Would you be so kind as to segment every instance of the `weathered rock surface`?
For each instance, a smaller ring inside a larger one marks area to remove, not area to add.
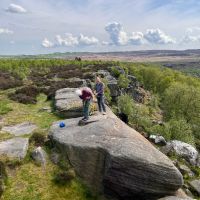
[[[41,164],[44,165],[46,164],[46,160],[47,156],[45,151],[40,147],[38,147],[35,149],[34,150],[31,155],[32,157],[36,162]]]
[[[68,118],[69,117],[78,117],[82,116],[82,103],[81,99],[77,96],[75,92],[77,88],[63,88],[65,89],[61,89],[57,91],[56,90],[55,101],[55,105],[57,113],[58,113]]]
[[[50,130],[49,136],[54,143],[65,153],[76,172],[82,179],[93,191],[106,194],[123,200],[136,199],[157,199],[157,197],[161,197],[173,194],[183,183],[182,175],[167,157],[156,149],[153,145],[137,132],[129,127],[115,116],[109,109],[106,116],[100,115],[91,116],[91,121],[96,121],[83,126],[78,126],[78,122],[80,118],[69,119],[65,120],[66,127],[61,129],[58,122],[53,125]]]
[[[197,165],[198,159],[198,152],[194,147],[189,144],[179,141],[175,140],[174,140],[169,142],[168,142],[166,146],[162,148],[162,151],[166,154],[170,154],[168,153],[174,152],[178,155],[182,157],[188,161],[191,165]]]
[[[23,123],[11,126],[6,126],[2,128],[3,133],[4,132],[7,132],[13,135],[17,136],[21,136],[27,134],[31,134],[36,128],[37,130],[37,126],[36,125],[29,122],[25,122]]]
[[[15,138],[11,139],[4,141],[0,143],[0,155],[5,155],[11,158],[22,159],[26,156],[27,151],[28,147],[28,138]]]
[[[198,180],[194,180],[190,182],[189,183],[191,187],[192,190],[195,191],[200,197],[200,179]]]

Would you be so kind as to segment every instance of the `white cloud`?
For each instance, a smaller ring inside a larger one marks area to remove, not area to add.
[[[42,46],[46,48],[49,48],[54,47],[54,44],[46,38],[42,41]]]
[[[66,32],[65,37],[60,36],[62,35],[58,35],[56,36],[56,40],[58,44],[58,45],[63,46],[75,46],[79,44],[78,39],[75,35],[74,37],[71,33],[67,33]]]
[[[127,45],[140,45],[144,44],[145,40],[150,43],[157,44],[171,44],[175,43],[175,40],[171,37],[159,29],[147,29],[146,33],[144,34],[141,32],[133,32],[130,34],[124,31],[123,27],[120,23],[116,22],[115,22],[107,24],[105,28],[105,29],[109,34],[111,40],[111,44],[118,45],[116,46]]]
[[[153,44],[173,44],[177,42],[173,39],[173,38],[166,34],[161,30],[157,28],[158,29],[147,29],[146,33],[144,34],[144,38],[149,42]]]
[[[184,43],[190,43],[199,42],[200,40],[200,35],[195,36],[189,35],[185,35],[182,40],[181,42]]]
[[[55,40],[56,40],[54,45],[52,42],[50,42],[46,37],[42,43],[43,46],[46,47],[50,48],[51,47],[68,46],[66,47],[82,46],[86,46],[95,45],[99,43],[99,40],[95,37],[92,36],[92,37],[85,36],[82,34],[78,37],[70,33],[66,33],[64,37],[63,37],[60,35],[56,35]]]
[[[186,43],[184,44],[193,43],[200,42],[200,27],[196,26],[192,27],[186,29],[186,33],[180,42],[181,43]]]
[[[83,34],[80,34],[79,40],[79,44],[82,45],[95,45],[99,43],[99,40],[97,38],[93,37],[84,36]]]
[[[144,36],[142,32],[133,32],[131,36],[129,38],[129,43],[135,45],[140,45],[144,43]]]
[[[14,13],[25,13],[28,11],[26,9],[19,5],[15,4],[10,4],[8,8],[6,10],[7,12]]]
[[[109,33],[110,37],[111,40],[114,45],[126,45],[128,42],[128,38],[127,34],[124,30],[121,24],[117,22],[112,22],[114,23],[110,23],[106,25],[105,30]]]
[[[13,34],[14,32],[8,29],[0,28],[0,34]]]
[[[188,28],[187,27],[186,34],[190,34],[198,32],[200,32],[200,27],[196,26]]]
[[[110,45],[110,43],[106,41],[102,41],[102,43],[100,43],[104,46],[106,46]]]

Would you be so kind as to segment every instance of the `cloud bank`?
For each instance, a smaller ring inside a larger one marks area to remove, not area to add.
[[[93,37],[86,36],[82,34],[81,34],[78,36],[74,36],[74,35],[70,33],[66,33],[64,36],[58,35],[56,35],[54,43],[49,41],[47,38],[44,39],[42,43],[42,46],[46,48],[56,47],[63,46],[69,47],[82,46],[87,46],[96,45],[100,42],[99,41],[96,37],[92,36]]]
[[[146,33],[138,32],[133,32],[130,34],[129,35],[126,31],[125,33],[123,26],[119,23],[117,22],[112,22],[114,23],[109,23],[105,28],[106,31],[109,35],[111,42],[111,44],[119,46],[122,45],[141,45],[147,42],[151,44],[172,44],[176,43],[175,39],[174,39],[170,36],[166,34],[161,30],[157,28],[158,29],[147,29]]]

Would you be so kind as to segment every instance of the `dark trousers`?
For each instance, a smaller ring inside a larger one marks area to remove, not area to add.
[[[104,101],[104,95],[98,95],[97,97],[98,107],[100,112],[102,112],[103,109],[103,112],[106,112],[106,109]]]
[[[83,112],[84,118],[88,119],[89,117],[89,112],[90,104],[90,100],[84,100],[83,103]]]

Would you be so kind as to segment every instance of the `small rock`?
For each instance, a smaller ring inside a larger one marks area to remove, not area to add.
[[[179,168],[180,172],[184,175],[186,175],[186,174],[190,176],[191,177],[195,176],[194,175],[194,174],[190,169],[190,168],[185,165],[180,165]]]
[[[150,141],[151,140],[156,144],[164,145],[168,144],[167,143],[164,137],[159,135],[150,135],[149,139],[150,137]]]
[[[196,166],[199,167],[200,167],[200,156],[198,156]]]
[[[11,158],[23,159],[26,155],[28,147],[28,138],[15,138],[11,139],[4,141],[0,143],[0,153],[1,155],[5,155]]]
[[[53,151],[50,156],[51,161],[55,164],[58,164],[60,160],[60,154],[55,151]]]
[[[13,135],[17,136],[21,136],[27,134],[31,134],[35,129],[36,131],[37,127],[36,125],[29,122],[25,122],[23,123],[11,126],[6,126],[2,128],[3,133],[4,132],[7,132]]]
[[[113,67],[116,68],[119,72],[121,74],[125,74],[125,71],[122,67],[118,66]]]
[[[193,199],[193,195],[191,191],[188,189],[185,190],[185,191],[187,195]]]
[[[200,197],[200,179],[196,180],[194,180],[190,182],[189,183],[190,186],[193,191],[195,191]]]
[[[51,113],[51,108],[49,107],[44,107],[40,109],[39,108],[39,112],[46,112]]]
[[[37,147],[32,153],[31,157],[32,155],[32,157],[36,162],[41,164],[44,165],[46,164],[46,157],[47,157],[46,153],[41,147]]]

